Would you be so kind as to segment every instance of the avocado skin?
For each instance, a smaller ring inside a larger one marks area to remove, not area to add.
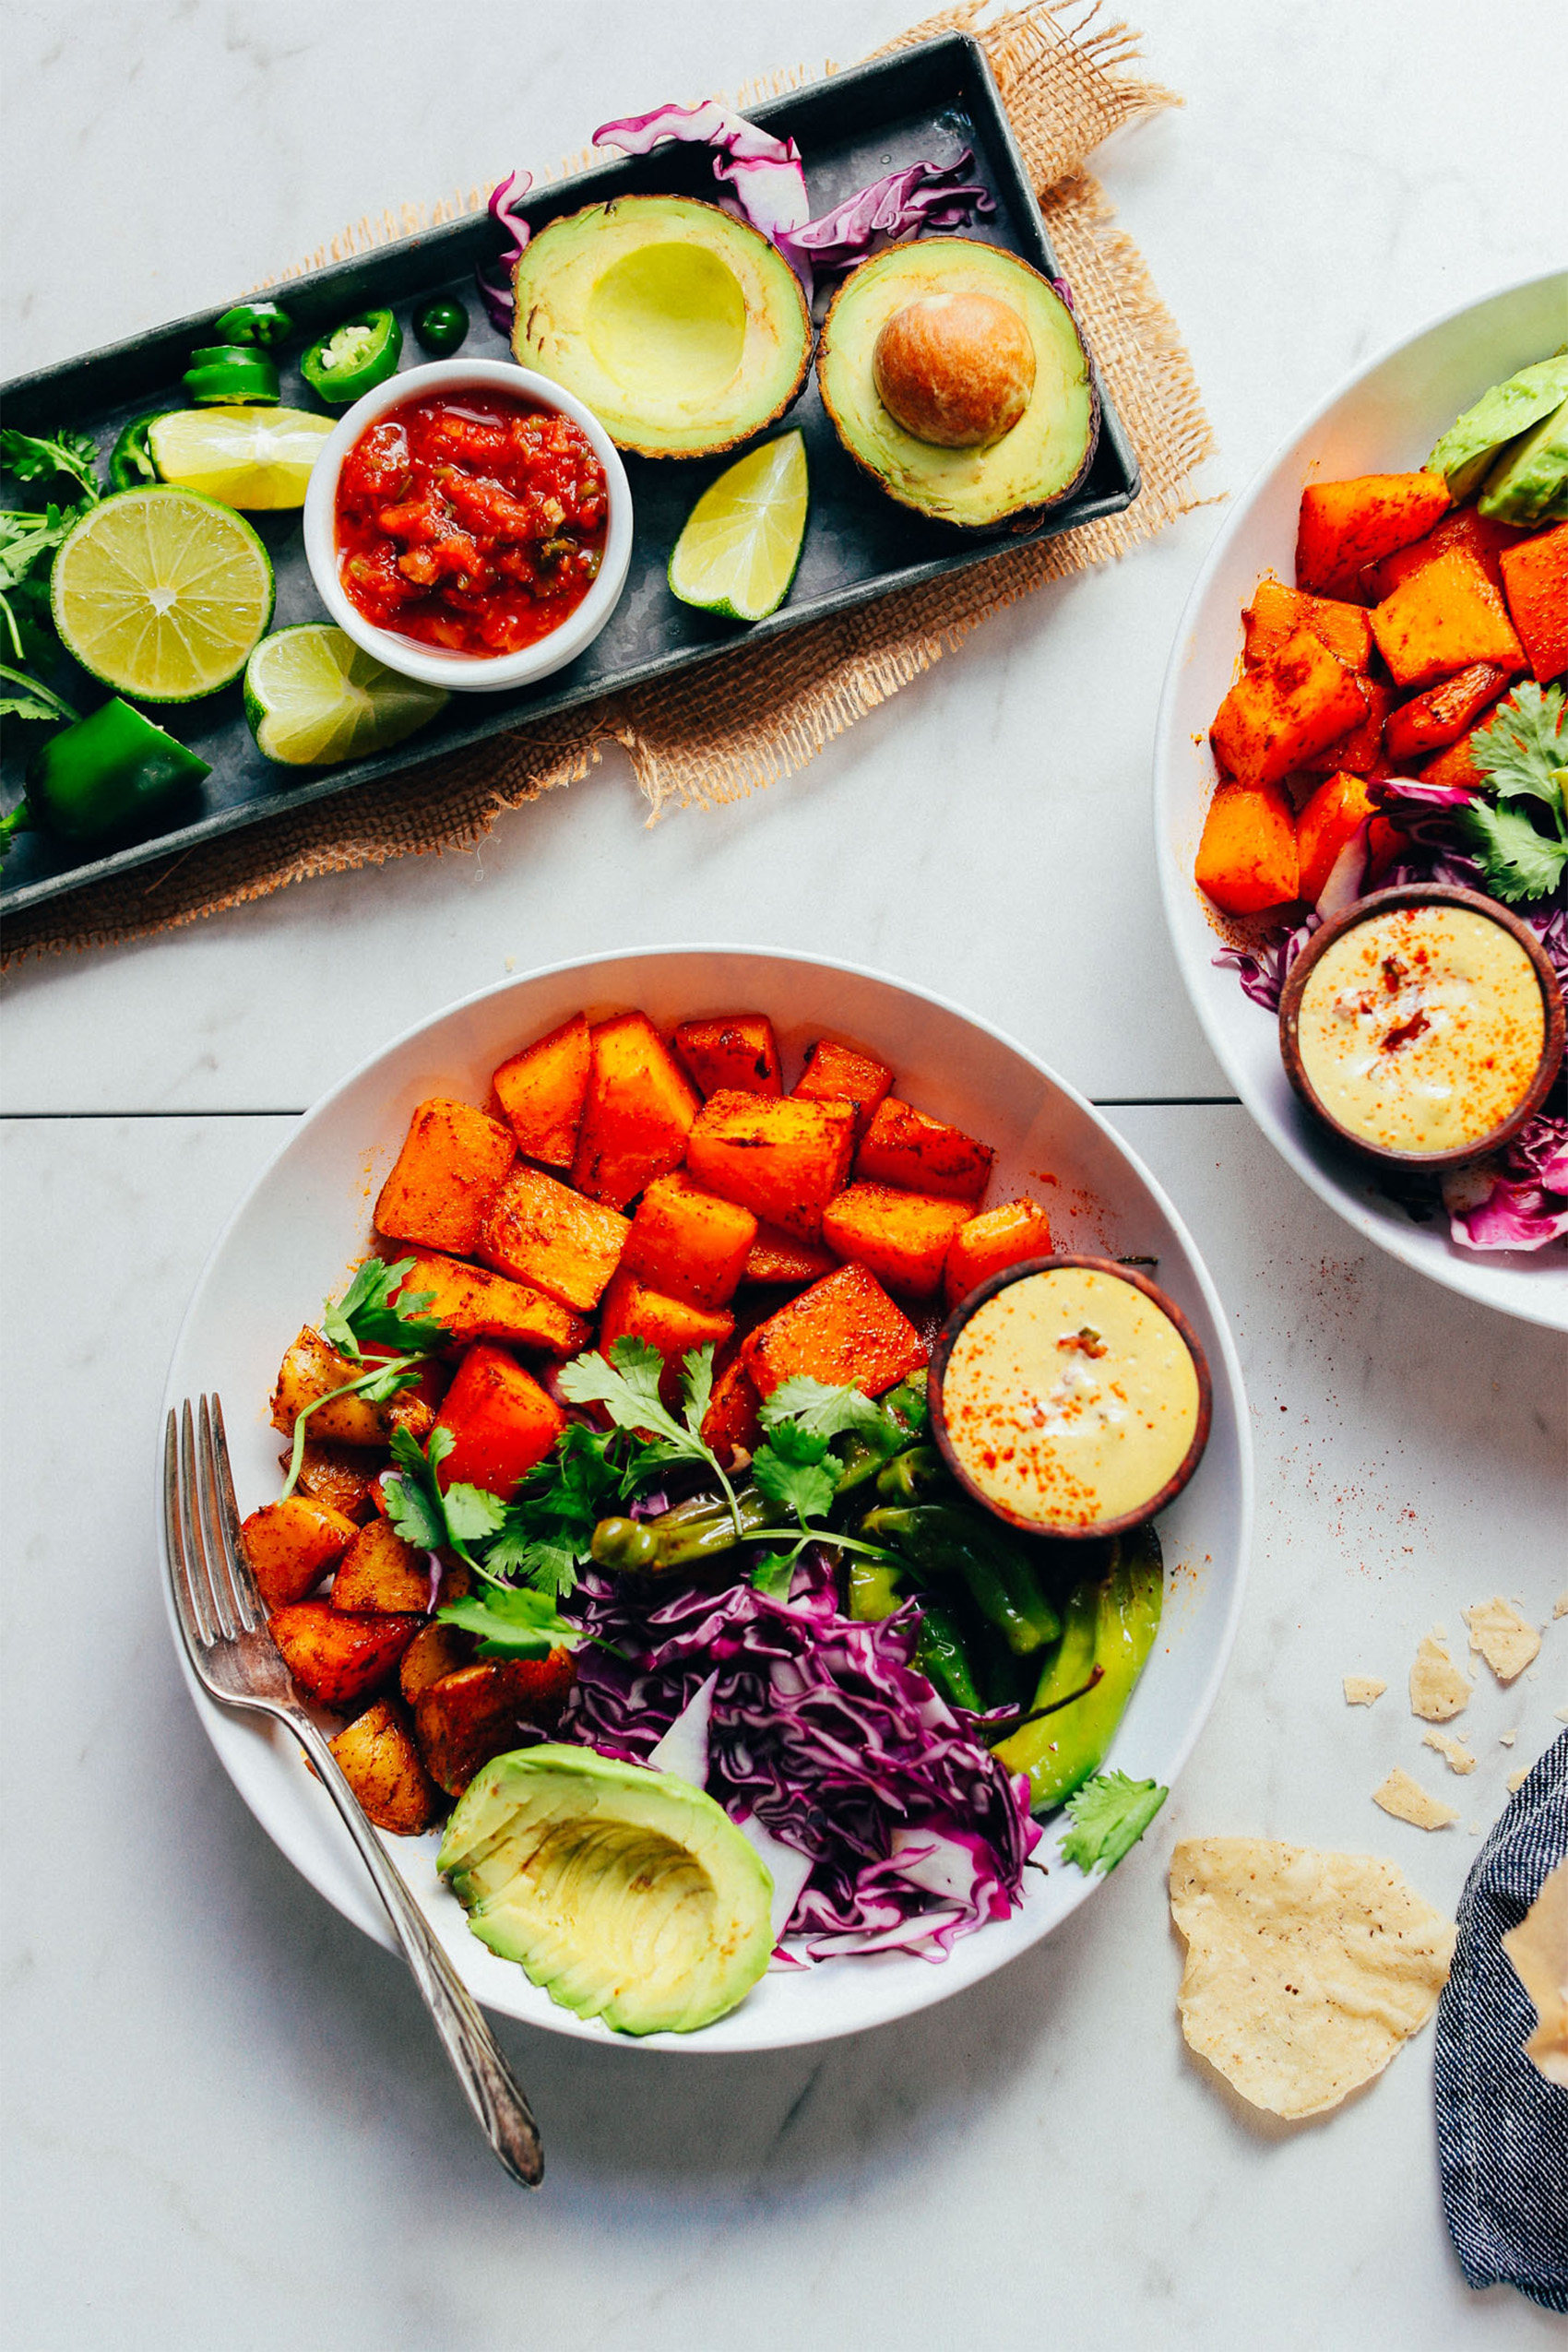
[[[1465,504],[1517,438],[1568,399],[1568,353],[1560,353],[1528,366],[1491,387],[1454,422],[1434,446],[1427,461],[1427,470],[1442,475],[1455,504]]]
[[[1489,476],[1478,504],[1479,512],[1489,518],[1526,528],[1568,519],[1568,398],[1507,450]]]

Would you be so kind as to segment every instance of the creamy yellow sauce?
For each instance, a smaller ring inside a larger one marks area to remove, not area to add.
[[[1192,1353],[1170,1317],[1132,1283],[1091,1268],[1062,1267],[1027,1277],[999,1290],[968,1320],[953,1347],[942,1384],[942,1410],[949,1439],[963,1467],[988,1499],[1042,1527],[1085,1529],[1145,1510],[1183,1462],[1194,1439],[1199,1413],[1199,1385]]]
[[[1466,907],[1433,904],[1389,909],[1355,925],[1325,950],[1308,976],[1299,1008],[1298,1039],[1302,1069],[1324,1111],[1348,1133],[1387,1152],[1427,1155],[1462,1148],[1489,1135],[1521,1103],[1539,1065],[1546,1040],[1546,1014],[1539,981],[1526,951],[1499,923]]]

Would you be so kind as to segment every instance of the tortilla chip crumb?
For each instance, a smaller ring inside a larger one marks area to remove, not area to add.
[[[1525,1765],[1507,1776],[1507,1788],[1510,1794],[1516,1793],[1529,1776],[1530,1767]]]
[[[1523,2049],[1545,2079],[1568,2089],[1568,1860],[1563,1860],[1548,1874],[1523,1921],[1502,1938],[1502,1946],[1537,2013],[1537,2026]]]
[[[1172,1853],[1170,1878],[1171,1914],[1189,1948],[1178,2001],[1185,2041],[1254,2107],[1292,2120],[1329,2109],[1384,2069],[1401,2044],[1426,2023],[1448,1974],[1455,1941],[1454,1925],[1415,1893],[1395,1864],[1377,1858],[1324,1852],[1257,1838],[1182,1840]]]
[[[1516,1728],[1512,1728],[1499,1735],[1500,1743],[1506,1747],[1513,1747],[1516,1740],[1517,1734]]]
[[[1552,1613],[1554,1620],[1568,1616],[1568,1591],[1564,1591],[1556,1599]]]
[[[1478,1604],[1461,1612],[1469,1629],[1469,1649],[1481,1655],[1502,1682],[1511,1682],[1536,1659],[1541,1645],[1541,1635],[1500,1595],[1489,1602]]]
[[[1459,1738],[1434,1730],[1429,1730],[1423,1736],[1423,1744],[1442,1755],[1451,1770],[1459,1775],[1467,1775],[1476,1770],[1477,1759]]]
[[[1563,1722],[1568,1722],[1568,1705],[1555,1711],[1555,1719]]]
[[[1388,1813],[1427,1832],[1446,1827],[1458,1818],[1457,1810],[1432,1796],[1401,1767],[1395,1766],[1372,1797],[1372,1801]]]
[[[1443,1645],[1446,1634],[1439,1626],[1420,1642],[1409,1676],[1409,1696],[1412,1714],[1433,1723],[1447,1720],[1463,1710],[1472,1693],[1472,1684],[1455,1664]]]
[[[1387,1687],[1386,1681],[1372,1676],[1351,1674],[1343,1678],[1344,1697],[1348,1705],[1369,1706],[1384,1694]]]

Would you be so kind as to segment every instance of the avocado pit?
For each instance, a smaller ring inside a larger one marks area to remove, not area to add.
[[[895,311],[880,330],[873,350],[873,370],[877,394],[894,419],[915,437],[937,446],[957,448],[985,445],[1001,438],[1019,422],[1032,397],[1036,373],[1035,347],[1024,321],[1011,305],[985,292],[963,291],[920,295]]]

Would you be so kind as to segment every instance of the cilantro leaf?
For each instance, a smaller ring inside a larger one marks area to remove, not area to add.
[[[417,1264],[411,1256],[389,1265],[373,1257],[360,1265],[342,1299],[327,1304],[321,1328],[324,1336],[341,1354],[359,1361],[366,1346],[391,1348],[401,1353],[428,1353],[442,1347],[451,1336],[447,1327],[422,1312],[434,1300],[434,1291],[410,1293],[395,1301],[393,1295]]]
[[[506,1506],[497,1495],[470,1483],[457,1480],[443,1491],[443,1507],[448,1540],[456,1547],[471,1542],[479,1542],[502,1531],[506,1519]]]
[[[1554,891],[1568,862],[1568,836],[1554,840],[1538,831],[1526,811],[1508,805],[1494,808],[1479,800],[1455,813],[1455,825],[1465,841],[1479,859],[1487,889],[1506,904],[1515,904],[1548,897]]]
[[[480,1636],[480,1657],[539,1657],[564,1644],[572,1644],[581,1638],[581,1629],[560,1616],[551,1597],[531,1588],[495,1587],[482,1598],[470,1598],[445,1606],[436,1612],[437,1621],[453,1624]]]
[[[683,1420],[678,1421],[660,1398],[659,1384],[666,1364],[661,1352],[641,1338],[625,1334],[612,1344],[608,1359],[588,1351],[562,1367],[558,1379],[561,1394],[573,1403],[600,1403],[618,1427],[654,1440],[637,1456],[638,1476],[665,1464],[691,1461],[703,1463],[717,1478],[739,1532],[741,1522],[732,1487],[714,1451],[701,1439],[701,1424],[712,1389],[713,1345],[688,1352],[683,1360],[683,1386],[685,1399]]]
[[[567,1538],[529,1535],[526,1529],[508,1521],[485,1554],[485,1572],[493,1577],[517,1578],[554,1599],[564,1598],[576,1587],[579,1549]]]
[[[763,1428],[771,1433],[780,1423],[790,1422],[826,1440],[845,1431],[867,1431],[885,1429],[885,1419],[878,1404],[852,1386],[832,1387],[802,1373],[786,1379],[762,1402],[759,1416]]]
[[[391,1524],[404,1539],[421,1550],[435,1550],[447,1541],[445,1509],[436,1477],[437,1465],[451,1452],[454,1442],[449,1431],[438,1426],[432,1430],[427,1452],[422,1451],[409,1431],[400,1427],[392,1432],[391,1450],[399,1473],[386,1479],[383,1490]]]
[[[795,1565],[794,1558],[779,1553],[766,1553],[758,1559],[753,1568],[750,1580],[754,1588],[768,1598],[788,1599]]]
[[[95,502],[101,494],[96,474],[98,445],[87,434],[62,428],[53,436],[36,436],[13,429],[0,430],[0,467],[22,481],[43,481],[65,473],[78,481]]]
[[[1564,780],[1568,771],[1568,734],[1563,733],[1563,689],[1527,683],[1518,687],[1501,704],[1490,723],[1472,736],[1469,748],[1476,766],[1502,798],[1528,796],[1547,802],[1561,824],[1564,802]]]
[[[837,1491],[838,1478],[836,1467],[827,1461],[827,1436],[811,1431],[796,1422],[781,1421],[769,1433],[768,1440],[754,1454],[750,1475],[768,1503],[791,1512],[802,1526],[826,1515]]]
[[[1073,1824],[1062,1837],[1062,1855],[1087,1874],[1097,1866],[1107,1874],[1142,1836],[1164,1803],[1170,1790],[1152,1780],[1134,1781],[1119,1770],[1096,1774],[1067,1800],[1065,1810]]]

